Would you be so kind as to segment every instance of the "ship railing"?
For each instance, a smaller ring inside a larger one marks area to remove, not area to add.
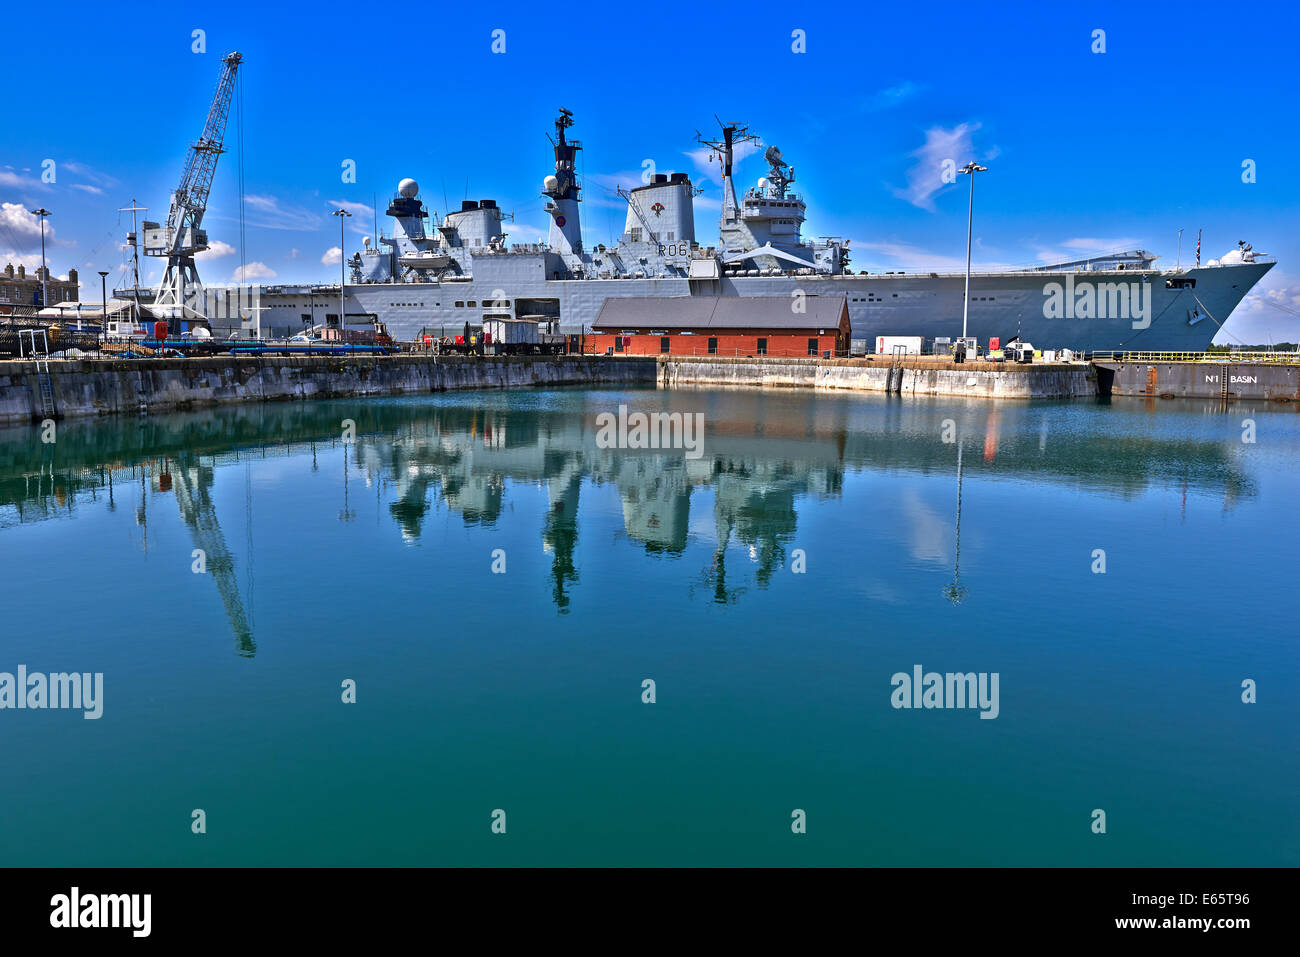
[[[1185,352],[1167,351],[1149,352],[1135,351],[1094,351],[1088,356],[1092,361],[1138,363],[1176,363],[1267,364],[1300,365],[1300,352],[1286,351]]]

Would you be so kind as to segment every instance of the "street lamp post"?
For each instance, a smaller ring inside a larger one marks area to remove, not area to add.
[[[101,278],[101,290],[102,304],[100,342],[102,347],[106,339],[106,332],[108,320],[107,314],[106,291],[106,278],[109,271],[98,271]]]
[[[50,211],[42,207],[30,212],[40,218],[41,230],[42,272],[42,308],[48,307],[48,293],[47,289],[48,273],[45,250],[45,218],[50,215]]]
[[[333,215],[340,217],[340,291],[339,338],[342,342],[344,338],[345,308],[345,277],[346,261],[344,249],[344,229],[345,217],[351,217],[352,214],[345,209],[341,208],[334,211]]]
[[[970,199],[968,214],[968,234],[965,291],[963,303],[963,320],[962,339],[967,338],[967,330],[969,299],[969,290],[971,266],[971,252],[973,213],[973,195],[975,178],[974,173],[988,170],[986,168],[972,161],[962,168],[961,173],[971,176]]]

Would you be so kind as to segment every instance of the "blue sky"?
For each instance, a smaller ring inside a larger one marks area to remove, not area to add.
[[[349,255],[373,229],[372,201],[383,207],[402,176],[417,178],[430,208],[491,196],[516,215],[510,239],[532,242],[545,233],[539,186],[551,163],[546,135],[559,105],[574,111],[584,152],[584,233],[588,244],[615,240],[624,216],[613,186],[636,186],[647,158],[661,171],[686,170],[705,191],[697,201],[697,239],[716,242],[717,164],[700,163],[694,131],[714,132],[714,114],[744,122],[791,160],[810,211],[804,234],[851,237],[856,269],[963,266],[967,184],[943,185],[937,172],[944,158],[988,165],[977,184],[974,260],[989,265],[1032,263],[1124,246],[1150,248],[1173,266],[1181,226],[1183,263],[1193,257],[1197,230],[1204,229],[1203,259],[1218,258],[1244,239],[1280,262],[1235,313],[1220,341],[1295,341],[1300,335],[1300,197],[1294,161],[1300,150],[1295,8],[1271,4],[853,5],[484,5],[231,4],[217,6],[61,4],[66,44],[56,51],[28,39],[6,51],[12,91],[0,107],[0,259],[39,264],[39,236],[27,208],[49,207],[51,271],[80,270],[85,299],[98,299],[95,269],[119,269],[129,220],[117,212],[133,198],[162,220],[190,141],[199,135],[225,52],[242,51],[246,244],[240,244],[234,114],[205,222],[214,247],[199,265],[205,283],[226,282],[244,268],[251,279],[324,282],[337,277],[338,203],[351,208]],[[738,178],[749,183],[766,171],[757,156],[738,167]],[[192,53],[193,30],[205,30],[206,53]],[[342,162],[356,161],[356,183],[342,182]],[[505,30],[505,53],[492,53],[493,30]],[[1093,53],[1093,30],[1105,30],[1105,53]],[[805,31],[806,53],[792,52],[794,30]],[[55,160],[55,182],[41,182],[46,159]],[[1242,183],[1245,160],[1254,160],[1256,182]]]

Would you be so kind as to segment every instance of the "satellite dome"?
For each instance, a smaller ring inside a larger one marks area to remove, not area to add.
[[[544,180],[544,189],[547,191],[552,191],[558,188],[558,180],[556,176],[552,175],[547,175]]]
[[[764,190],[768,185],[768,180],[764,177],[760,177],[757,182],[757,187]]]
[[[368,249],[371,243],[371,237],[367,236],[363,238],[363,246]]]
[[[414,179],[408,178],[403,178],[398,185],[398,191],[400,195],[406,198],[413,198],[418,194],[419,190],[418,184]]]

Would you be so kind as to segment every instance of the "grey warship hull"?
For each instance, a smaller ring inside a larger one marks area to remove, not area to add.
[[[674,298],[701,295],[784,297],[844,295],[848,300],[853,338],[867,340],[869,349],[877,336],[959,337],[962,333],[963,274],[897,274],[728,277],[703,281],[682,278],[542,280],[495,275],[488,281],[379,283],[346,287],[348,325],[382,321],[396,340],[415,341],[423,334],[458,335],[466,322],[477,328],[485,317],[512,310],[518,301],[554,301],[559,331],[572,336],[588,332],[606,298],[619,296],[664,298],[665,325],[672,314]],[[1069,348],[1081,351],[1204,351],[1238,303],[1273,264],[1246,263],[1186,270],[1100,271],[1075,274],[1077,282],[1150,285],[1150,320],[1129,316],[1067,315],[1046,317],[1044,286],[1063,279],[1058,273],[1046,278],[1042,272],[972,274],[967,334],[983,340],[1019,336],[1042,348]],[[295,330],[307,322],[322,324],[338,312],[337,288],[285,287],[262,290],[263,326]]]

